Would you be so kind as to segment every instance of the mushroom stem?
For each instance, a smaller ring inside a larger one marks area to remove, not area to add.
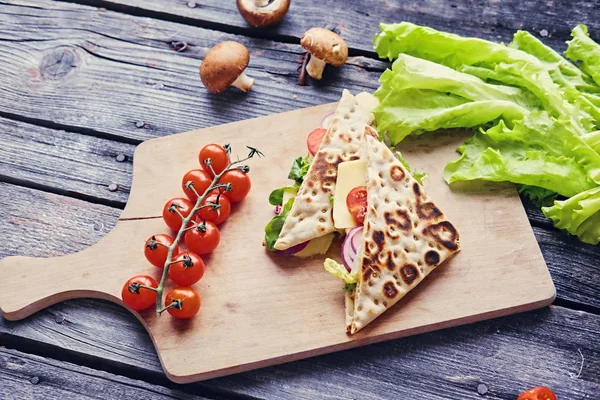
[[[319,80],[322,78],[322,73],[326,65],[325,61],[316,57],[312,54],[308,63],[306,67],[306,70],[310,76],[314,79]]]
[[[231,85],[236,87],[245,92],[248,92],[251,88],[255,80],[256,79],[248,77],[245,73],[241,73],[238,77]]]
[[[258,7],[264,7],[268,5],[269,4],[269,0],[255,0],[255,6]]]

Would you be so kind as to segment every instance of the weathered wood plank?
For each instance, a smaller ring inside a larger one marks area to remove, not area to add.
[[[534,228],[534,232],[550,271],[557,290],[557,297],[571,301],[582,303],[600,309],[600,279],[598,275],[600,271],[600,246],[595,246],[583,243],[576,238],[563,231]],[[591,303],[587,300],[591,298],[595,299]]]
[[[542,30],[546,30],[546,42],[559,49],[565,48],[564,42],[569,36],[570,31],[576,24],[583,23],[588,25],[593,37],[600,38],[600,22],[597,17],[600,13],[600,1],[575,2],[566,0],[552,1],[539,0],[526,2],[515,0],[502,1],[476,0],[451,1],[429,0],[415,2],[376,0],[366,2],[335,0],[325,0],[317,2],[306,0],[294,0],[284,20],[278,26],[266,29],[251,29],[239,14],[233,2],[214,0],[192,2],[193,8],[188,1],[174,2],[167,0],[149,1],[139,0],[85,0],[86,3],[119,9],[129,13],[151,15],[157,18],[173,19],[239,33],[289,41],[300,38],[307,29],[314,26],[338,27],[351,48],[364,52],[373,52],[372,37],[378,30],[379,22],[398,22],[404,20],[468,36],[474,36],[496,41],[510,41],[514,32],[519,29],[527,30],[539,35]]]
[[[1,144],[0,149],[0,178],[23,182],[34,187],[50,188],[73,196],[97,199],[105,203],[112,202],[123,207],[129,195],[132,176],[132,159],[135,145],[52,129],[0,117]],[[116,185],[116,191],[114,187],[109,189],[110,185]]]
[[[8,6],[0,7],[0,50],[5,56],[0,59],[0,78],[4,83],[0,88],[0,112],[41,123],[51,123],[94,134],[113,135],[133,142],[190,130],[338,100],[344,87],[356,92],[377,89],[378,78],[386,63],[361,57],[354,58],[343,68],[327,70],[323,81],[304,86],[298,86],[298,69],[303,50],[299,45],[279,43],[233,35],[186,25],[132,16],[74,4],[41,0],[28,7],[26,2],[15,0]],[[219,95],[211,95],[201,84],[198,70],[201,60],[210,47],[223,40],[238,40],[252,51],[248,75],[257,79],[249,94],[233,89]],[[187,51],[178,54],[169,44],[175,41],[183,41],[191,45]]]
[[[132,379],[102,371],[24,353],[10,349],[0,348],[0,398],[7,400],[38,399],[53,400],[76,399],[143,399],[155,400],[170,399],[207,399],[197,394],[187,393],[183,391],[146,382]]]
[[[3,242],[0,257],[11,255],[29,255],[35,257],[50,257],[82,250],[95,243],[107,234],[116,223],[121,210],[114,208],[90,203],[72,198],[36,190],[28,189],[0,182],[0,237],[6,238]]]
[[[600,316],[558,307],[538,311],[348,351],[215,380],[192,386],[202,389],[221,388],[258,397],[299,399],[351,397],[355,392],[364,397],[390,398],[411,394],[412,398],[455,399],[477,399],[477,386],[484,383],[488,391],[487,398],[513,400],[518,391],[530,386],[546,384],[556,389],[561,398],[581,399],[600,390],[600,351],[595,344],[600,336]],[[78,300],[63,303],[42,311],[23,321],[11,322],[0,318],[0,344],[54,354],[69,352],[69,357],[83,364],[105,363],[106,368],[118,368],[121,373],[144,374],[153,381],[161,376],[159,364],[149,339],[139,322],[125,309],[109,303],[92,300]],[[2,225],[1,237],[20,237],[20,244],[9,241],[2,248],[0,256],[11,254],[27,254],[33,256],[49,256],[82,249],[96,241],[116,222],[120,210],[6,184],[0,184],[0,220],[10,222]],[[40,240],[39,234],[45,226],[54,226],[53,232]],[[580,378],[575,380],[581,361],[578,348],[586,359]],[[589,291],[599,292],[592,277],[587,283]],[[93,230],[94,223],[103,222],[98,231]],[[25,210],[17,204],[30,204]]]

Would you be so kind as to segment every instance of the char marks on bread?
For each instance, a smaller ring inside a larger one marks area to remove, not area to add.
[[[364,241],[357,256],[358,280],[355,291],[346,295],[347,329],[348,333],[355,333],[391,307],[422,281],[425,277],[439,265],[460,250],[458,233],[453,224],[449,222],[436,204],[427,196],[422,187],[398,160],[387,146],[369,135],[365,135],[365,142],[367,165],[367,180],[368,206],[364,224]]]

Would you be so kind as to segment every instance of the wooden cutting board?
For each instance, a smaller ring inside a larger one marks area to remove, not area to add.
[[[199,315],[188,321],[177,321],[167,315],[157,318],[152,310],[135,314],[150,333],[165,372],[171,380],[181,383],[207,379],[326,353],[542,307],[551,303],[555,295],[555,289],[517,193],[512,185],[470,184],[448,186],[443,180],[442,171],[447,161],[456,158],[455,148],[468,136],[459,132],[428,134],[404,142],[400,149],[413,167],[429,173],[424,188],[459,230],[462,250],[455,258],[439,267],[420,285],[396,305],[356,335],[348,336],[345,332],[344,299],[341,282],[324,271],[321,257],[308,260],[271,255],[263,246],[263,229],[274,213],[267,199],[271,190],[290,183],[286,178],[293,159],[306,153],[306,136],[336,105],[319,106],[150,140],[138,146],[134,156],[134,175],[130,199],[115,228],[97,244],[76,254],[53,258],[8,257],[0,262],[0,307],[6,319],[15,320],[24,318],[45,307],[67,299],[85,297],[106,299],[121,304],[120,291],[125,281],[133,275],[148,274],[159,277],[159,270],[148,263],[143,254],[144,242],[150,235],[169,231],[160,216],[164,204],[169,198],[183,196],[180,187],[181,177],[189,169],[198,168],[197,157],[199,149],[208,143],[231,143],[234,155],[246,156],[246,145],[258,147],[267,157],[250,161],[252,184],[250,195],[233,209],[231,217],[222,227],[222,240],[218,249],[205,259],[207,270],[203,279],[195,286],[201,295],[203,304]],[[338,243],[331,248],[329,256],[340,260]]]

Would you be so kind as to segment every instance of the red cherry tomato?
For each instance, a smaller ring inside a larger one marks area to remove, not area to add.
[[[197,314],[201,305],[201,299],[198,293],[189,287],[178,287],[170,291],[166,296],[166,306],[169,307],[172,303],[176,303],[177,306],[167,310],[169,314],[178,319],[187,319],[191,318]]]
[[[187,172],[182,179],[182,188],[188,199],[195,203],[197,199],[196,193],[202,196],[212,183],[212,178],[211,174],[207,172],[202,169],[195,169]],[[193,190],[187,187],[188,182],[193,182]]]
[[[321,128],[317,128],[310,133],[307,139],[307,146],[310,154],[313,156],[317,153],[323,138],[327,132],[327,129]]]
[[[529,390],[520,394],[517,400],[557,400],[556,395],[547,387],[540,386],[542,387],[537,387]]]
[[[365,216],[367,209],[367,191],[365,186],[359,186],[352,189],[349,193],[346,200],[346,204],[348,209],[350,213],[354,219],[358,224],[363,224]]]
[[[204,207],[199,209],[196,217],[198,221],[204,221],[204,220],[212,222],[217,225],[221,224],[223,222],[227,219],[230,214],[231,210],[231,204],[228,198],[223,195],[218,196],[217,194],[211,194],[205,198],[201,205],[202,206],[208,205],[212,203],[217,203],[217,197],[220,207],[217,211],[211,207]]]
[[[155,266],[159,268],[163,268],[167,258],[168,254],[168,247],[172,245],[174,240],[171,236],[164,234],[158,234],[152,236],[148,238],[145,244],[144,252],[145,256],[150,263]],[[179,249],[175,247],[174,251],[173,256],[175,256],[179,253]]]
[[[231,184],[231,190],[227,191],[221,190],[222,193],[229,199],[231,203],[236,203],[242,201],[246,197],[249,192],[251,188],[251,182],[250,178],[247,173],[240,170],[232,170],[225,172],[219,181],[219,184]]]
[[[199,255],[205,255],[211,253],[218,245],[220,241],[220,232],[217,226],[213,223],[209,221],[206,221],[190,230],[185,233],[184,239],[187,246],[191,251]]]
[[[187,217],[193,209],[193,205],[188,199],[184,198],[173,198],[166,203],[163,209],[163,218],[165,222],[172,230],[177,231],[181,228],[182,220],[180,214],[184,217]],[[179,214],[175,211],[176,208],[179,212]]]
[[[123,287],[122,292],[122,299],[129,308],[136,311],[140,311],[150,307],[156,303],[156,292],[150,289],[144,288],[147,287],[157,288],[158,284],[155,279],[149,276],[141,275],[140,276],[136,276],[128,280]]]
[[[185,252],[180,254],[173,260],[175,262],[170,267],[168,273],[169,277],[173,280],[174,283],[180,286],[190,286],[198,282],[203,277],[205,270],[205,265],[202,259],[197,254],[190,252]]]
[[[199,161],[202,168],[212,176],[211,168],[206,164],[206,160],[210,159],[212,168],[216,174],[220,174],[222,171],[226,169],[229,163],[229,160],[227,152],[223,147],[217,144],[209,144],[202,148],[199,154]]]

